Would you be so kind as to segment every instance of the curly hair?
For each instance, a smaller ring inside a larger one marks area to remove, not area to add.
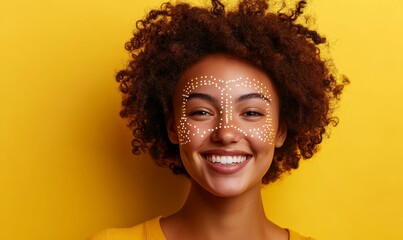
[[[242,0],[234,10],[226,11],[224,4],[217,0],[212,0],[212,8],[194,7],[187,3],[172,4],[164,3],[159,9],[151,10],[143,20],[137,21],[133,36],[125,46],[132,56],[128,65],[117,73],[116,79],[120,84],[120,90],[123,96],[121,116],[129,120],[129,125],[133,130],[133,153],[137,155],[147,151],[159,166],[168,167],[176,174],[188,174],[181,162],[178,145],[171,144],[167,134],[165,122],[166,114],[172,111],[173,105],[172,100],[175,87],[184,71],[203,57],[210,54],[221,53],[240,58],[257,67],[270,76],[278,92],[281,106],[280,119],[286,124],[288,131],[287,137],[282,147],[275,150],[273,162],[261,182],[266,184],[275,181],[283,173],[298,168],[300,159],[309,159],[316,153],[329,124],[336,126],[339,119],[332,114],[345,84],[349,82],[345,76],[337,77],[331,61],[323,59],[319,46],[325,43],[326,39],[314,30],[310,29],[297,21],[303,13],[307,1],[298,1],[295,7],[285,12],[285,5],[275,11],[270,9],[267,0]]]

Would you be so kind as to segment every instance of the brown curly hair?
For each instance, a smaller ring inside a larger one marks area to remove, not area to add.
[[[129,125],[133,130],[133,153],[137,155],[147,151],[159,166],[169,167],[175,174],[187,174],[179,156],[179,147],[169,142],[165,122],[166,113],[172,112],[172,100],[175,87],[184,71],[203,57],[215,53],[227,54],[244,60],[258,67],[271,78],[278,91],[281,106],[280,119],[288,128],[287,138],[282,147],[275,150],[273,162],[268,171],[262,179],[263,183],[273,182],[283,173],[297,168],[301,158],[308,159],[316,152],[328,125],[337,125],[338,119],[331,114],[348,79],[343,76],[337,77],[330,61],[322,58],[318,47],[326,42],[325,38],[297,21],[303,12],[307,1],[299,1],[294,8],[286,12],[284,3],[279,10],[273,11],[266,0],[242,0],[236,10],[226,11],[224,4],[217,0],[212,0],[212,8],[195,7],[185,3],[176,4],[164,3],[159,10],[151,10],[145,18],[137,22],[133,37],[124,46],[131,54],[131,59],[127,67],[117,73],[116,79],[120,84],[120,90],[123,94],[121,117],[129,119]]]

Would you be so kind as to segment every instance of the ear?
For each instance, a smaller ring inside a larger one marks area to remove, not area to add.
[[[179,142],[179,140],[176,126],[175,121],[174,115],[168,113],[166,116],[165,120],[167,131],[168,136],[171,142],[171,143],[176,144],[180,143]]]
[[[275,141],[275,146],[276,148],[280,148],[282,146],[286,139],[287,133],[287,127],[285,123],[280,122],[276,136]]]

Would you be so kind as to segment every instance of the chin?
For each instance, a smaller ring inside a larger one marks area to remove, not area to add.
[[[260,182],[256,184],[247,184],[247,185],[240,183],[242,182],[238,179],[220,179],[218,182],[215,178],[215,182],[212,181],[206,184],[209,185],[205,187],[201,186],[211,194],[217,197],[224,197],[226,198],[231,197],[235,197],[240,196],[246,192],[256,187]]]

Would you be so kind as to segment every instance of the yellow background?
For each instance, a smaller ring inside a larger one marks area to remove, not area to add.
[[[157,168],[145,157],[133,159],[130,146],[131,133],[119,117],[120,98],[113,74],[126,63],[127,56],[122,45],[129,38],[136,19],[143,17],[146,11],[160,4],[159,0],[148,1],[52,0],[22,1],[0,0],[0,222],[0,239],[59,239],[82,239],[103,228],[115,226],[129,226],[160,214],[168,214],[178,208],[184,199],[188,186],[185,178],[172,176],[167,170]],[[403,117],[401,95],[403,88],[402,73],[403,37],[403,2],[398,0],[384,2],[373,0],[349,0],[323,1],[315,0],[309,9],[315,13],[319,30],[326,34],[330,41],[335,62],[341,72],[349,76],[353,83],[346,90],[339,110],[340,124],[325,141],[320,152],[315,159],[304,162],[299,170],[263,190],[265,206],[269,217],[279,224],[323,240],[374,239],[403,239],[400,227],[403,223],[403,153],[402,149]]]

